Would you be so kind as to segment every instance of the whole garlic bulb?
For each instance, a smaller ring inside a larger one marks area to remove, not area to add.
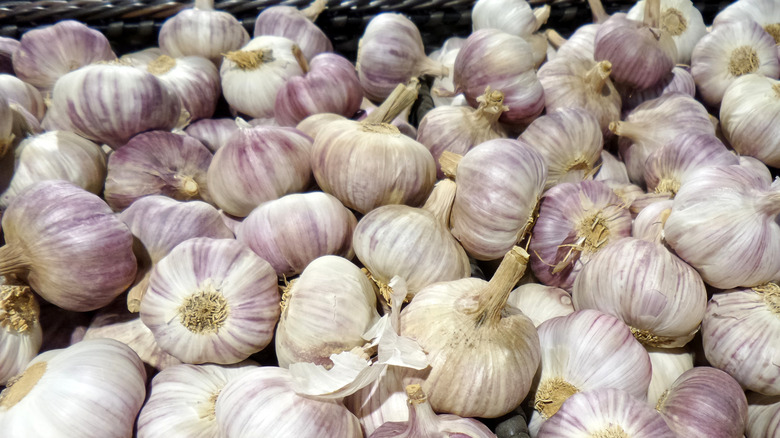
[[[522,37],[529,36],[538,30],[549,18],[551,8],[547,5],[532,10],[530,6],[526,0],[478,0],[472,8],[473,31],[488,28],[498,29],[510,34]]]
[[[13,436],[63,438],[77,436],[87,438],[125,438],[132,434],[136,416],[145,399],[146,373],[142,362],[128,346],[111,339],[97,339],[79,342],[65,349],[47,351],[34,358],[20,375],[0,393],[0,420],[4,433]]]
[[[5,284],[4,277],[0,277],[0,385],[6,386],[11,378],[22,372],[29,362],[37,355],[42,343],[42,328],[39,320],[40,314],[40,308],[29,286]],[[0,404],[2,399],[0,394]]]
[[[271,341],[280,310],[275,273],[269,264],[239,242],[231,239],[194,238],[177,245],[171,252],[156,264],[151,276],[148,291],[141,301],[140,312],[142,321],[152,331],[159,346],[184,363],[236,363],[265,348]]]
[[[676,53],[675,64],[689,64],[694,45],[708,32],[701,13],[690,0],[662,0],[660,6],[660,15],[658,25],[661,29],[669,33],[676,46]],[[640,21],[644,18],[646,0],[640,0],[627,12],[627,18]]]
[[[279,366],[285,368],[296,362],[310,362],[323,365],[333,365],[330,356],[366,344],[363,335],[379,318],[376,308],[376,297],[373,286],[367,276],[356,266],[342,257],[327,255],[314,259],[298,278],[290,281],[282,296],[282,310],[275,336],[275,345]]]
[[[637,90],[622,86],[619,90],[623,98],[622,109],[622,113],[626,115],[643,102],[654,99],[664,94],[674,92],[681,92],[689,95],[695,98],[696,90],[696,84],[689,67],[677,65],[662,80],[650,87],[642,90]]]
[[[728,141],[739,154],[751,156],[759,159],[766,164],[773,167],[780,167],[780,139],[775,131],[776,124],[775,119],[777,112],[780,108],[780,81],[757,74],[748,74],[736,79],[725,91],[721,105],[720,116],[722,130]]]
[[[780,10],[774,2],[766,0],[740,0],[731,4],[720,10],[714,19],[713,26],[719,26],[725,23],[740,21],[754,21],[763,27],[765,31],[774,38],[776,43],[780,42]]]
[[[239,129],[239,125],[234,119],[228,118],[221,118],[219,119],[201,119],[187,126],[184,130],[185,133],[201,141],[211,152],[215,152],[220,148],[227,144],[230,136]]]
[[[177,58],[173,58],[167,55],[162,55],[145,65],[145,70],[159,78],[164,84],[177,94],[181,101],[183,111],[186,111],[187,121],[195,121],[200,119],[212,117],[216,108],[221,92],[219,72],[211,61],[201,56],[189,56]]]
[[[326,52],[333,52],[333,46],[327,35],[313,23],[327,6],[327,0],[315,0],[310,6],[301,10],[290,6],[276,5],[263,9],[257,17],[254,24],[254,36],[273,35],[285,37],[295,42],[301,49],[306,59],[311,61],[316,55]]]

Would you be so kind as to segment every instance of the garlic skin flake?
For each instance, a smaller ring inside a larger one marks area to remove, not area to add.
[[[659,27],[670,34],[676,46],[677,57],[674,61],[678,64],[686,64],[690,63],[691,54],[695,45],[707,32],[701,12],[695,7],[691,0],[662,0],[660,7]],[[627,12],[627,18],[640,21],[644,18],[646,0],[640,0]]]
[[[64,438],[77,436],[87,438],[124,438],[131,436],[136,417],[145,399],[146,373],[142,362],[128,346],[111,339],[96,339],[79,342],[65,349],[47,351],[33,359],[22,374],[0,394],[0,427],[7,436]]]
[[[780,287],[773,282],[750,289],[744,288],[729,290],[714,294],[707,307],[707,311],[702,322],[702,338],[705,355],[711,365],[727,372],[738,381],[743,388],[768,395],[780,395],[780,364],[777,359],[780,355],[780,348],[777,342],[780,336],[780,322],[778,318],[780,311]]]
[[[13,376],[21,373],[27,365],[39,352],[42,342],[42,330],[40,322],[40,308],[29,286],[9,284],[5,284],[4,277],[0,277],[0,385],[6,386]]]
[[[729,142],[739,154],[751,156],[757,158],[769,166],[780,167],[780,137],[777,131],[777,115],[780,111],[780,81],[757,74],[748,74],[736,79],[726,90],[721,104],[720,119],[723,132]]]
[[[236,363],[265,348],[271,341],[280,310],[275,273],[269,264],[239,242],[229,239],[194,238],[181,243],[154,266],[147,292],[141,301],[140,312],[142,321],[152,331],[159,346],[186,364],[210,362],[225,364]]]
[[[220,393],[227,383],[246,374],[250,371],[258,368],[257,364],[251,361],[245,361],[238,364],[226,366],[210,364],[198,365],[182,364],[167,368],[156,375],[152,381],[149,397],[139,413],[137,425],[137,438],[154,438],[164,436],[171,438],[216,438],[220,436],[219,427],[216,421],[215,406]]]

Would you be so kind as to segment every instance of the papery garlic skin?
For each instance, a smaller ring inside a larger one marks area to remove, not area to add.
[[[658,402],[655,409],[663,415],[668,426],[680,437],[697,436],[732,438],[741,438],[746,427],[748,406],[743,389],[733,378],[723,371],[710,367],[696,367],[687,371],[680,376]],[[704,405],[708,409],[701,409]]]
[[[269,262],[279,276],[293,276],[303,271],[309,263],[321,256],[332,254],[351,259],[354,255],[352,248],[352,234],[358,221],[352,212],[345,207],[333,196],[320,192],[312,192],[303,194],[292,194],[263,203],[252,211],[239,226],[236,238],[245,244],[262,258]]]
[[[712,286],[722,289],[756,286],[774,280],[780,270],[780,226],[776,222],[778,211],[776,198],[778,187],[760,174],[744,166],[733,165],[717,167],[703,168],[692,173],[678,191],[672,211],[664,226],[665,239],[678,256],[698,270],[705,282]]]
[[[601,162],[598,171],[594,177],[594,180],[622,184],[630,184],[630,183],[625,164],[608,151],[602,151],[601,156]]]
[[[747,393],[748,409],[748,419],[745,434],[747,438],[774,437],[780,432],[780,396],[768,396],[752,392]]]
[[[32,30],[24,34],[20,40],[20,45],[13,56],[14,72],[18,78],[42,90],[51,90],[57,80],[64,75],[81,67],[100,61],[109,61],[117,59],[108,40],[102,33],[74,20],[63,20],[51,26]]]
[[[0,74],[0,90],[9,102],[13,102],[17,103],[23,107],[39,120],[43,119],[46,109],[42,95],[35,87],[10,74]]]
[[[295,43],[287,38],[276,36],[261,36],[254,38],[239,50],[226,53],[220,69],[220,75],[223,94],[232,109],[255,118],[273,118],[276,94],[289,78],[303,74],[303,56]]]
[[[625,391],[611,388],[600,388],[574,395],[568,399],[557,414],[543,424],[537,438],[587,438],[603,436],[642,438],[673,438],[677,436],[666,424],[662,416],[644,403]]]
[[[780,140],[776,131],[778,112],[780,108],[780,81],[757,74],[748,74],[734,80],[724,93],[720,111],[721,126],[724,134],[730,143],[739,154],[751,156],[759,159],[769,166],[780,167]]]
[[[650,204],[641,210],[636,216],[632,224],[631,236],[640,239],[647,240],[653,242],[664,242],[664,236],[663,228],[666,220],[671,212],[674,203],[673,199],[669,199]]]
[[[719,105],[728,86],[738,77],[750,73],[754,73],[776,79],[780,76],[780,63],[774,39],[757,23],[750,21],[737,21],[716,27],[699,41],[693,50],[691,64],[698,91],[706,103],[715,107]]]
[[[187,126],[184,130],[185,133],[201,141],[211,152],[215,152],[227,143],[230,136],[239,129],[238,125],[234,119],[226,118],[218,119],[202,119]]]
[[[528,427],[534,436],[543,425],[558,417],[561,407],[566,405],[567,399],[581,392],[586,394],[600,388],[616,388],[641,400],[645,398],[652,374],[650,358],[643,347],[632,335],[628,327],[617,318],[595,310],[580,310],[563,317],[552,318],[538,326],[542,357],[538,378],[539,383],[534,398],[534,410]]]
[[[56,110],[64,120],[72,126],[74,132],[96,142],[106,143],[114,149],[121,147],[133,136],[141,132],[156,129],[169,131],[178,123],[181,111],[181,104],[177,95],[153,75],[125,65],[93,64],[79,69],[63,76],[57,81],[52,91],[52,103],[51,110]]]
[[[27,365],[39,352],[42,342],[42,328],[39,320],[40,314],[40,308],[29,286],[5,284],[4,277],[0,277],[0,385],[6,386],[11,378],[22,372]]]
[[[494,28],[516,36],[526,37],[537,31],[541,25],[545,23],[549,14],[549,8],[542,7],[533,11],[527,1],[523,0],[478,0],[472,8],[473,31],[488,28]]]
[[[776,342],[780,333],[777,304],[780,299],[780,289],[774,282],[751,289],[734,289],[714,294],[707,307],[707,311],[702,322],[702,337],[705,355],[712,365],[727,372],[738,381],[743,388],[767,395],[780,395],[780,367],[776,360],[780,350]]]
[[[185,363],[236,363],[265,348],[271,341],[280,310],[275,274],[270,265],[242,244],[232,239],[193,238],[180,244],[154,266],[150,280],[149,288],[141,303],[140,311],[142,320],[153,332],[158,345],[166,351]]]
[[[2,224],[6,245],[0,249],[0,275],[11,273],[22,274],[29,285],[44,299],[67,310],[90,311],[107,305],[130,285],[136,273],[136,259],[132,251],[132,234],[102,199],[66,181],[48,180],[35,183],[20,193],[3,213]]]
[[[663,0],[661,3],[659,27],[670,34],[676,46],[677,57],[674,61],[678,64],[689,64],[694,45],[708,32],[701,13],[690,0]],[[644,18],[646,0],[640,0],[627,12],[627,18],[640,21]]]
[[[581,59],[590,61],[594,61],[594,52],[595,36],[600,24],[595,23],[593,24],[586,24],[577,28],[574,32],[557,51],[556,57],[571,59]]]
[[[403,383],[403,369],[399,367],[389,366],[383,372],[378,379],[371,384],[344,398],[344,404],[359,420],[365,435],[369,436],[377,429],[387,422],[396,422],[407,421],[409,415],[406,396]]]
[[[112,339],[97,339],[79,342],[65,349],[47,351],[33,359],[19,379],[0,393],[0,426],[7,436],[64,438],[76,436],[88,438],[125,438],[132,434],[136,416],[144,401],[146,374],[143,364],[136,354],[126,345]]]
[[[356,438],[364,436],[356,417],[348,411],[340,401],[298,395],[292,389],[293,379],[286,369],[275,367],[261,367],[227,383],[216,402],[216,417],[221,433],[225,436],[244,438],[267,436],[314,438],[325,436]]]
[[[646,347],[652,366],[652,376],[648,390],[647,400],[650,406],[656,407],[659,401],[664,394],[681,375],[694,367],[694,353],[686,348],[664,348]]]
[[[326,52],[333,52],[333,46],[327,35],[313,23],[317,17],[327,6],[327,1],[318,0],[306,9],[300,10],[290,6],[276,5],[263,9],[257,17],[254,26],[254,37],[265,35],[273,35],[285,37],[297,43],[300,47],[307,60],[312,60],[316,55]]]
[[[200,56],[190,56],[178,58],[173,58],[167,55],[162,55],[146,65],[145,69],[156,76],[167,86],[176,93],[181,100],[182,110],[186,111],[190,121],[194,121],[213,116],[221,92],[219,72],[211,61]]]
[[[330,356],[366,344],[363,335],[379,318],[376,308],[376,297],[372,283],[362,271],[348,260],[338,256],[326,255],[311,262],[301,275],[286,287],[282,299],[282,311],[275,337],[276,353],[280,367],[288,368],[290,364],[298,362],[309,362],[321,365],[333,365]]]
[[[174,438],[207,438],[218,437],[220,432],[215,415],[215,404],[220,393],[227,383],[257,368],[257,364],[249,360],[232,366],[225,366],[209,364],[203,365],[182,364],[167,368],[156,375],[152,381],[149,397],[139,413],[137,428],[137,438],[151,438],[163,436]]]
[[[774,38],[776,43],[780,42],[780,10],[774,2],[766,0],[741,0],[732,3],[719,11],[715,17],[713,22],[713,26],[719,26],[727,23],[739,21],[754,21],[763,27],[765,31]]]
[[[98,145],[71,132],[65,131],[51,131],[41,134],[28,137],[19,144],[15,151],[16,162],[12,180],[7,190],[0,195],[0,207],[4,207],[25,188],[41,180],[57,179],[69,181],[78,186],[94,194],[98,194],[102,191],[106,175],[106,155]]]
[[[656,84],[646,89],[640,90],[631,89],[627,87],[621,87],[621,93],[623,98],[622,109],[623,114],[627,116],[631,111],[643,102],[654,99],[664,94],[674,92],[681,92],[689,95],[695,98],[696,90],[695,80],[690,72],[690,67],[676,65],[669,74]]]
[[[522,311],[525,315],[529,317],[537,328],[543,322],[556,317],[569,315],[574,312],[571,295],[563,289],[534,283],[529,283],[520,286],[513,290],[508,299],[507,304],[512,306]]]

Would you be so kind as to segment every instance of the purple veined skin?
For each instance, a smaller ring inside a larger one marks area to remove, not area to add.
[[[180,98],[183,111],[187,111],[190,121],[195,121],[200,119],[212,117],[221,93],[220,77],[217,68],[208,59],[198,56],[191,56],[175,58],[166,55],[162,55],[146,65],[145,70],[155,75]]]
[[[12,57],[14,52],[17,50],[20,45],[19,41],[12,38],[4,37],[0,37],[0,73],[15,74],[13,67]]]
[[[201,141],[211,152],[215,152],[227,143],[229,137],[239,129],[238,125],[234,119],[228,118],[222,118],[218,119],[201,119],[191,124],[184,129],[185,133]]]
[[[681,92],[689,95],[695,98],[696,85],[689,67],[676,66],[665,77],[655,84],[648,88],[642,90],[638,90],[622,87],[623,93],[622,113],[624,118],[635,108],[643,102],[654,99],[666,93],[675,92]]]
[[[327,4],[327,0],[316,0],[309,7],[302,10],[293,7],[280,5],[268,7],[262,10],[255,20],[253,36],[274,35],[285,37],[296,42],[301,49],[306,59],[311,60],[319,54],[326,52],[333,52],[333,45],[325,33],[318,27],[314,23],[320,13],[325,9]]]
[[[276,96],[274,108],[274,117],[281,126],[295,126],[308,116],[320,113],[334,113],[350,118],[359,110],[363,97],[363,92],[354,67],[350,61],[340,55],[332,53],[323,53],[314,57],[309,64],[309,71],[302,76],[292,77],[280,88]]]
[[[74,20],[63,20],[54,25],[29,31],[22,36],[18,50],[14,52],[13,58],[14,70],[17,77],[44,91],[51,90],[58,79],[68,73],[90,64],[100,61],[111,61],[117,59],[108,40],[102,33]]]

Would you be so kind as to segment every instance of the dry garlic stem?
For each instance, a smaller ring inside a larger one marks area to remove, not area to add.
[[[504,257],[496,272],[487,285],[479,294],[479,304],[473,311],[474,321],[478,327],[484,324],[496,325],[501,319],[503,311],[512,289],[518,282],[524,273],[529,260],[529,255],[522,247],[514,246]]]
[[[419,79],[413,78],[406,84],[399,84],[383,103],[375,110],[370,113],[363,121],[364,124],[372,125],[381,123],[386,124],[390,123],[405,109],[412,105],[417,98],[420,85]]]
[[[440,157],[439,162],[444,173],[448,178],[455,178],[457,173],[457,168],[459,163],[463,156],[448,151],[444,151]]]
[[[451,179],[447,178],[437,182],[431,194],[424,204],[422,208],[429,211],[437,218],[444,228],[449,229],[449,220],[457,187],[455,182]]]

